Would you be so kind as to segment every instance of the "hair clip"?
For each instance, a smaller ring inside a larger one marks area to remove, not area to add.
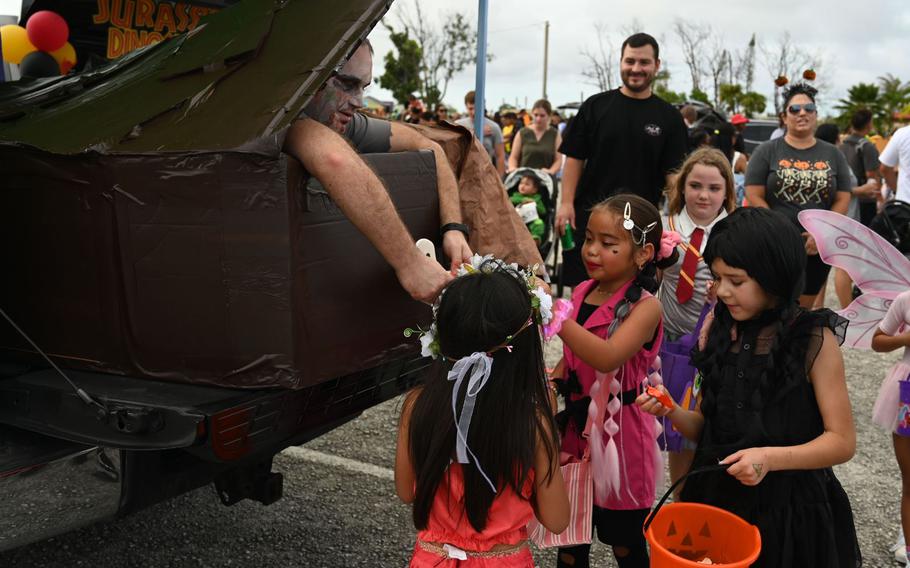
[[[640,247],[645,244],[648,232],[652,230],[657,226],[657,222],[653,222],[643,229],[637,226],[631,217],[631,206],[629,202],[626,202],[624,209],[622,227],[630,232],[634,244]],[[640,234],[640,239],[636,239],[634,233],[633,229],[637,229]]]
[[[635,227],[635,223],[631,218],[631,206],[629,202],[626,202],[624,209],[623,218],[624,216],[623,227],[624,229],[630,231]]]

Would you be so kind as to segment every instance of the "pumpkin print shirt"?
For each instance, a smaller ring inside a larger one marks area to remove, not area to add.
[[[765,197],[770,208],[784,214],[799,226],[797,215],[799,211],[806,209],[830,209],[837,191],[851,191],[850,169],[845,157],[836,146],[817,139],[814,146],[806,149],[798,149],[791,146],[781,137],[761,144],[748,162],[745,185],[761,185],[766,187]]]

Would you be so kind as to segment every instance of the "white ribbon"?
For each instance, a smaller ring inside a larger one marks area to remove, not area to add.
[[[483,470],[475,456],[468,446],[467,437],[476,401],[476,397],[488,381],[491,373],[493,360],[491,356],[484,352],[476,352],[458,360],[448,374],[447,379],[455,382],[452,393],[452,406],[456,427],[456,456],[459,464],[470,464],[469,455],[478,470],[491,488],[496,494],[496,486],[491,481]],[[458,416],[457,405],[458,397],[463,381],[470,372],[461,414]]]

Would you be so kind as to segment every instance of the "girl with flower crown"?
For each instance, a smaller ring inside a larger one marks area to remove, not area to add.
[[[633,404],[656,358],[663,334],[660,302],[651,294],[657,290],[656,269],[672,265],[677,258],[676,241],[662,242],[662,225],[659,213],[652,204],[639,196],[620,194],[593,207],[581,252],[590,279],[576,286],[571,300],[576,316],[565,320],[558,333],[564,344],[564,356],[553,373],[560,391],[566,398],[566,410],[556,417],[563,430],[562,450],[580,459],[589,452],[595,489],[593,521],[599,541],[611,545],[619,568],[647,568],[649,559],[641,527],[654,500],[659,456],[656,443],[657,421]],[[590,544],[558,549],[558,566],[583,568],[589,565]],[[565,300],[558,300],[553,314],[562,314]]]
[[[474,258],[468,272],[449,283],[434,310],[435,323],[421,338],[425,355],[442,355],[444,360],[435,366],[437,373],[408,394],[402,407],[395,467],[396,490],[402,501],[413,504],[413,520],[418,533],[410,567],[534,567],[526,526],[533,516],[550,531],[560,534],[569,522],[569,503],[559,465],[559,445],[549,398],[538,323],[549,321],[549,298],[529,280],[529,275],[495,260]]]

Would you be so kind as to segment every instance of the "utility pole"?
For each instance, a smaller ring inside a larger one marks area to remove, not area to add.
[[[548,56],[549,34],[549,28],[550,26],[549,21],[545,21],[544,50],[543,73],[543,99],[548,99],[547,93],[548,71]]]
[[[484,135],[484,126],[485,78],[487,51],[488,0],[479,0],[478,19],[477,54],[476,69],[475,102],[474,132],[477,138],[483,141]]]

